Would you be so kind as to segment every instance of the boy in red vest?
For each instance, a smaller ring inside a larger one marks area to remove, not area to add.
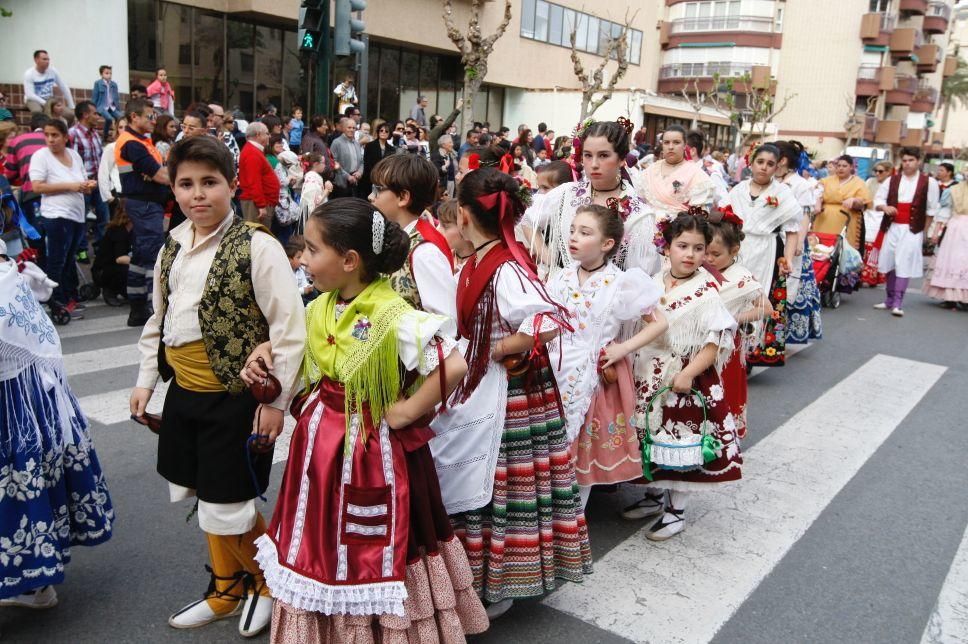
[[[877,310],[890,310],[895,317],[901,317],[905,314],[902,308],[903,300],[910,279],[923,277],[923,257],[922,252],[925,229],[929,228],[939,207],[940,195],[939,185],[935,179],[919,172],[920,152],[917,148],[906,147],[901,149],[901,172],[881,185],[874,200],[875,209],[884,213],[882,229],[886,232],[878,261],[878,271],[887,275],[885,302],[874,305]]]

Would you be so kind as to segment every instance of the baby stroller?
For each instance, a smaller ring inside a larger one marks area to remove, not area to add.
[[[826,308],[839,308],[841,301],[841,294],[837,288],[841,256],[845,242],[843,234],[831,234],[811,231],[808,235],[808,240],[816,281],[821,294],[821,305]]]

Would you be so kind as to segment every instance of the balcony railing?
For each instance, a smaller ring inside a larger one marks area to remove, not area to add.
[[[952,6],[945,2],[937,0],[934,0],[929,3],[925,17],[940,17],[950,21],[952,10]]]
[[[724,77],[739,77],[752,72],[753,63],[714,62],[706,63],[683,63],[663,65],[660,69],[660,79],[688,78],[710,78],[715,74]]]
[[[699,32],[733,31],[756,32],[764,32],[768,33],[774,31],[774,22],[772,18],[759,16],[712,16],[708,17],[685,18],[672,21],[670,34],[677,34]]]
[[[938,89],[934,87],[919,86],[914,96],[914,101],[922,101],[936,103],[939,93]]]
[[[858,70],[857,79],[860,80],[866,80],[873,81],[878,80],[880,65],[861,65]]]
[[[894,86],[895,90],[911,93],[917,91],[919,84],[918,78],[914,76],[899,75],[895,77],[895,82]]]
[[[897,23],[897,15],[885,13],[881,15],[881,32],[888,33],[892,33],[896,27]]]

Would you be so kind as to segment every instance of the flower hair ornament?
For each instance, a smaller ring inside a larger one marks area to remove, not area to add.
[[[628,118],[619,116],[616,120],[617,123],[622,126],[625,130],[627,134],[631,135],[634,129],[634,125]]]
[[[595,123],[594,118],[590,117],[577,124],[572,133],[572,151],[571,164],[573,168],[577,169],[581,165],[582,145],[582,138],[588,128]]]
[[[385,220],[384,216],[378,211],[374,210],[372,217],[372,249],[375,255],[381,254],[384,246]]]
[[[735,213],[730,205],[726,205],[725,207],[717,209],[721,215],[720,221],[732,224],[741,230],[743,226],[743,220]]]
[[[526,208],[531,206],[533,198],[533,188],[529,181],[521,177],[515,177],[519,184],[519,188],[516,194],[518,198]]]

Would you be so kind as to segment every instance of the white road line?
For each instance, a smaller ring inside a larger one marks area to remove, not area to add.
[[[819,516],[821,512],[889,436],[945,372],[945,367],[882,355],[876,356],[751,448],[745,457],[744,479],[735,485],[711,487],[709,491],[690,495],[686,531],[671,540],[656,545],[647,540],[642,529],[595,562],[595,572],[581,584],[567,584],[543,603],[636,642],[708,642]]]
[[[66,339],[119,331],[131,328],[127,326],[127,315],[118,315],[109,317],[93,319],[86,319],[73,321],[65,327],[57,327],[57,331],[62,340]]]
[[[75,377],[88,373],[108,369],[112,369],[139,364],[141,357],[137,344],[124,345],[63,355],[66,372],[69,377]]]
[[[968,527],[966,529],[940,593],[934,610],[926,626],[921,640],[921,644],[951,644],[968,642]]]

